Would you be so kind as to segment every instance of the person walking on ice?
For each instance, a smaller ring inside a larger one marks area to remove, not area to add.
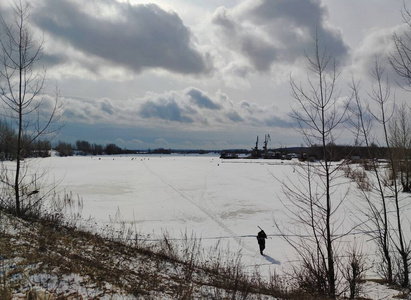
[[[267,239],[267,236],[265,232],[259,227],[261,229],[259,233],[258,231],[257,239],[259,246],[260,250],[260,254],[263,255],[264,255],[263,252],[265,248],[265,239]]]

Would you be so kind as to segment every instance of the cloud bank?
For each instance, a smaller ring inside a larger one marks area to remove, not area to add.
[[[317,36],[323,45],[327,45],[327,49],[336,59],[344,60],[348,53],[348,47],[344,42],[342,35],[337,29],[331,27],[327,22],[327,9],[317,0],[302,1],[298,0],[249,0],[231,10],[221,7],[213,14],[212,23],[215,27],[216,34],[220,41],[233,52],[244,58],[249,65],[259,72],[268,72],[274,64],[293,64],[300,59],[313,48],[313,39]]]
[[[112,66],[120,66],[137,73],[147,69],[161,69],[182,74],[200,74],[207,73],[210,69],[210,62],[206,55],[199,52],[196,48],[193,35],[190,30],[176,13],[166,11],[154,4],[135,5],[125,2],[120,3],[114,0],[94,1],[44,0],[41,6],[35,9],[32,14],[35,24],[42,30],[75,52],[80,52],[82,66],[93,72],[104,72],[104,68]],[[46,56],[49,64],[56,64],[69,63],[75,54],[69,56],[64,53],[50,53]]]
[[[96,102],[83,99],[67,98],[64,113],[66,120],[74,123],[97,124],[125,125],[130,126],[138,124],[147,127],[159,127],[164,126],[186,131],[192,131],[217,130],[234,126],[245,126],[290,128],[294,123],[286,117],[281,117],[274,107],[269,108],[245,101],[238,103],[231,101],[228,96],[220,92],[212,96],[197,88],[190,87],[183,90],[160,93],[149,93],[142,98],[130,100],[125,103],[117,104],[112,100],[105,98]]]

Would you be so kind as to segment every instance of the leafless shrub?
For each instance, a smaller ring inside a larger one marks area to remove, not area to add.
[[[349,292],[349,299],[357,299],[359,296],[362,289],[363,283],[364,285],[365,274],[368,269],[366,262],[366,257],[363,253],[361,248],[357,246],[355,241],[353,245],[349,250],[347,254],[348,259],[342,272],[343,276],[347,283]]]
[[[361,190],[366,191],[370,191],[371,189],[371,185],[367,176],[367,174],[362,168],[358,170],[355,170],[352,174],[352,178],[355,183],[356,181],[357,187]]]
[[[364,159],[360,160],[360,163],[364,170],[367,171],[371,171],[373,170],[375,165],[369,160],[371,159]]]
[[[282,297],[282,295],[287,295],[290,288],[289,281],[291,280],[285,275],[287,274],[280,275],[275,272],[274,272],[270,274],[270,277],[268,281],[268,289],[272,295],[273,294],[279,293],[279,297]]]
[[[398,254],[394,256],[394,264],[393,277],[394,283],[400,286],[407,288],[409,288],[408,286],[404,286],[404,282],[407,280],[406,275],[403,270],[403,265],[404,263],[402,255]],[[411,253],[411,249],[408,248],[406,253],[407,254],[403,255],[409,257]],[[409,258],[408,261],[409,266],[411,266],[411,261]]]
[[[355,182],[356,182],[357,186],[360,190],[366,191],[370,191],[371,187],[367,174],[365,171],[371,167],[368,163],[364,163],[368,160],[362,160],[360,166],[356,168],[354,168],[349,164],[348,163],[343,166],[342,169],[343,172],[345,177],[351,179]]]
[[[343,172],[345,177],[348,178],[352,178],[352,169],[351,165],[347,163],[348,164],[343,165],[341,169],[342,169]]]
[[[318,257],[314,257],[313,253],[306,253],[311,255],[309,258],[307,255],[300,265],[293,266],[291,275],[294,283],[293,290],[300,291],[304,294],[309,295],[312,297],[324,297],[327,295],[328,283],[327,275],[325,271],[326,270],[318,260]]]

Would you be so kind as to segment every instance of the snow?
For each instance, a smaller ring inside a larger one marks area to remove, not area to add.
[[[221,160],[216,156],[156,156],[119,156],[48,158],[40,162],[52,170],[53,178],[61,181],[58,187],[61,191],[71,192],[75,195],[80,195],[84,202],[83,216],[93,218],[99,225],[111,222],[119,211],[123,222],[136,224],[137,231],[141,234],[149,235],[151,239],[160,239],[166,231],[172,238],[179,239],[184,235],[200,237],[204,245],[209,246],[216,244],[220,239],[235,252],[241,250],[245,263],[250,266],[265,264],[275,269],[287,260],[284,241],[276,235],[273,219],[282,219],[282,205],[277,195],[280,190],[280,183],[272,176],[271,172],[290,172],[295,161],[263,160]],[[256,235],[259,230],[258,225],[269,235],[266,245],[265,257],[260,256],[256,239]]]
[[[274,272],[279,273],[297,259],[292,249],[280,236],[274,224],[275,221],[284,226],[292,226],[287,218],[284,205],[280,200],[284,200],[281,187],[281,180],[287,178],[295,178],[295,170],[298,160],[222,160],[215,155],[152,155],[51,157],[35,161],[42,168],[48,170],[48,181],[59,182],[57,189],[60,193],[70,192],[83,198],[83,218],[91,218],[101,226],[119,220],[131,225],[140,234],[151,240],[161,239],[164,233],[177,240],[186,235],[200,237],[205,248],[213,246],[218,242],[224,247],[233,252],[241,251],[243,262],[252,271],[257,267],[264,276]],[[265,256],[260,255],[256,238],[259,226],[264,229],[269,238],[266,243]],[[374,253],[374,242],[368,241],[362,245],[366,253],[372,257]],[[339,209],[349,215],[362,213],[345,206]],[[345,216],[343,222],[346,226],[351,218]],[[379,289],[375,289],[379,294],[383,293]]]

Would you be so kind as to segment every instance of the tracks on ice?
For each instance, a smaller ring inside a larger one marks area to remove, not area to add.
[[[256,252],[256,250],[251,248],[241,241],[241,237],[233,231],[213,214],[213,213],[198,203],[188,196],[182,191],[176,187],[168,181],[162,176],[152,170],[146,163],[146,161],[143,161],[145,168],[152,174],[160,179],[164,184],[168,186],[177,193],[184,199],[199,209],[203,213],[213,221],[222,229],[232,238],[233,238],[240,247],[248,250],[252,252]],[[205,200],[204,194],[204,190],[201,196]]]

